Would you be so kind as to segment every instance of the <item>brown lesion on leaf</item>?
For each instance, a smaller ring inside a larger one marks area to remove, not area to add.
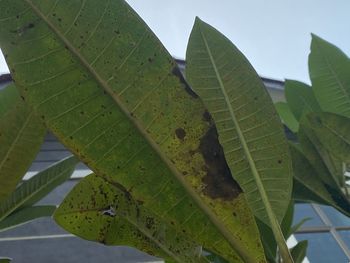
[[[205,185],[204,194],[214,199],[220,198],[226,201],[230,201],[236,198],[242,191],[240,187],[237,182],[233,178],[231,172],[227,164],[222,147],[219,142],[217,130],[215,126],[213,125],[200,140],[200,144],[197,150],[198,153],[202,154],[205,164],[202,168],[207,174],[202,178],[202,181]]]
[[[207,122],[210,123],[214,122],[213,121],[212,117],[208,110],[205,110],[202,116],[202,119]]]
[[[20,36],[27,32],[28,30],[35,27],[35,24],[32,22],[29,23],[15,30],[9,31],[12,33],[20,35]]]
[[[175,131],[176,137],[182,141],[183,141],[186,135],[186,131],[182,128],[177,128]]]
[[[192,97],[196,99],[199,98],[197,94],[193,91],[187,82],[184,78],[183,75],[178,67],[178,66],[175,65],[172,70],[172,74],[176,76],[184,86],[186,92]]]

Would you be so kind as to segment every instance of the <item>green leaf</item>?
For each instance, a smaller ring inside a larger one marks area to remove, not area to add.
[[[147,210],[139,203],[130,196],[129,192],[120,185],[108,183],[100,177],[94,175],[90,175],[79,182],[72,191],[68,195],[55,213],[54,217],[56,222],[72,233],[82,238],[103,243],[107,245],[126,245],[135,247],[150,254],[160,257],[174,259],[178,262],[209,262],[201,256],[201,247],[182,233],[177,232],[174,226],[165,223],[158,219],[158,217]],[[93,200],[89,199],[93,196]]]
[[[291,144],[291,148],[290,146],[293,162],[294,176],[293,199],[298,201],[320,203],[318,204],[330,205],[346,215],[349,215],[350,209],[350,205],[342,195],[339,189],[338,190],[324,184],[320,178],[318,174],[310,163],[303,154],[299,150],[298,148]]]
[[[266,256],[270,263],[271,262],[276,262],[277,252],[277,244],[272,231],[270,227],[269,227],[258,219],[257,220],[257,221],[262,240]],[[294,214],[294,203],[295,202],[291,201],[284,218],[282,222],[281,223],[281,229],[284,236],[286,240],[290,237],[291,228]]]
[[[294,183],[293,194],[295,199],[301,201],[308,201],[306,200],[301,200],[297,197],[302,196],[303,198],[307,197],[309,192],[311,192],[319,198],[325,203],[331,203],[332,199],[325,186],[318,176],[316,172],[313,167],[300,150],[292,144],[290,144],[290,148],[293,162],[294,178]]]
[[[339,179],[336,175],[332,175],[323,159],[325,157],[326,159],[328,155],[323,147],[321,143],[312,130],[306,118],[303,118],[299,131],[298,135],[298,139],[300,143],[303,154],[307,159],[316,171],[319,178],[321,180],[326,184],[334,188],[337,188],[339,184]]]
[[[10,263],[11,261],[11,259],[10,258],[6,258],[0,257],[0,263]]]
[[[303,114],[310,112],[317,112],[321,111],[321,110],[315,98],[312,90],[310,86],[304,83],[298,81],[292,80],[285,80],[285,94],[288,105],[297,120],[300,120]]]
[[[191,34],[187,51],[187,64],[186,75],[190,84],[203,100],[213,117],[218,129],[220,142],[224,149],[226,159],[235,179],[238,181],[255,216],[268,225],[272,227],[274,234],[278,233],[279,245],[283,246],[284,254],[289,253],[284,241],[277,222],[282,221],[291,198],[292,182],[291,161],[287,143],[281,123],[275,110],[271,99],[264,87],[263,83],[248,61],[241,53],[228,39],[215,29],[197,18]]]
[[[290,232],[292,226],[294,214],[294,204],[293,200],[292,200],[289,205],[287,211],[283,220],[281,223],[281,229],[284,236],[286,240],[290,237],[291,233]]]
[[[0,221],[0,232],[2,232],[24,224],[29,222],[35,219],[43,217],[48,217],[52,215],[56,208],[56,206],[34,206],[32,207],[27,207],[19,209],[12,214],[5,218],[4,220]]]
[[[287,143],[283,133],[282,126],[275,111],[271,100],[260,79],[244,56],[236,49],[232,43],[216,30],[198,19],[197,19],[191,35],[187,52],[187,66],[186,75],[191,85],[204,101],[211,113],[217,125],[220,141],[223,146],[226,158],[234,177],[240,184],[253,211],[257,217],[270,226],[266,210],[266,203],[262,200],[266,197],[279,222],[281,222],[289,204],[292,185],[292,177],[291,162]]]
[[[45,196],[55,188],[61,184],[69,178],[74,170],[75,166],[78,162],[78,159],[74,157],[70,157],[64,160],[63,160],[39,173],[23,183],[6,199],[0,202],[0,221],[1,221],[14,212],[21,208],[26,207],[30,207]]]
[[[211,254],[207,256],[207,259],[210,260],[211,263],[227,263],[227,261],[223,259],[219,256],[214,254]]]
[[[0,4],[0,43],[11,71],[25,98],[45,120],[46,124],[62,142],[104,180],[123,185],[136,200],[142,201],[145,208],[160,216],[163,221],[169,223],[175,219],[200,244],[230,260],[240,262],[239,256],[250,262],[265,261],[254,219],[239,186],[232,178],[217,140],[216,130],[202,103],[186,84],[175,62],[150,30],[131,8],[122,0],[80,1],[61,2],[20,0],[2,0]],[[189,195],[193,203],[185,202]]]
[[[299,123],[297,119],[294,116],[290,109],[288,104],[284,102],[276,102],[275,105],[276,110],[278,113],[282,121],[292,132],[297,133],[299,129]]]
[[[0,195],[0,201],[5,199],[16,187],[18,183],[27,171],[39,150],[45,136],[46,130],[42,122],[24,102],[18,94],[14,85],[10,85],[0,92],[0,104],[2,105],[0,109]],[[5,107],[8,107],[7,111]]]
[[[312,35],[311,50],[309,57],[309,71],[313,89],[316,98],[323,111],[331,112],[345,116],[350,118],[350,60],[341,50],[326,41],[315,35]]]
[[[350,162],[350,119],[336,114],[330,113],[311,113],[307,115],[307,117],[310,123],[312,129],[321,142],[324,147],[338,158],[344,162]]]
[[[302,226],[304,224],[308,221],[312,219],[311,217],[307,217],[303,218],[297,223],[291,227],[288,233],[288,237],[290,237],[292,234],[297,232]]]
[[[0,119],[11,109],[16,105],[16,101],[19,99],[19,95],[17,90],[15,86],[13,85],[9,85],[4,88],[0,90]]]
[[[307,249],[308,245],[308,241],[307,240],[303,240],[303,241],[298,242],[298,244],[291,249],[291,253],[295,263],[302,263],[304,259],[306,256]]]

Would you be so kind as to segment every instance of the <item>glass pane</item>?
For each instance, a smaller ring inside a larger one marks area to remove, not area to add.
[[[336,226],[350,226],[350,218],[347,217],[342,214],[332,207],[328,206],[320,206],[324,212],[328,217],[333,225]]]
[[[346,244],[347,245],[349,250],[350,250],[350,230],[346,230],[348,231],[338,231],[338,232],[343,240]]]
[[[302,219],[307,217],[311,218],[311,219],[304,223],[302,227],[307,227],[324,226],[324,224],[313,208],[310,204],[296,204],[295,207],[294,215],[293,224],[299,223]]]
[[[349,262],[345,254],[339,246],[335,240],[330,233],[311,233],[309,234],[295,234],[295,238],[299,241],[304,240],[308,240],[307,258],[310,262],[325,263],[330,263],[334,262],[345,263]]]

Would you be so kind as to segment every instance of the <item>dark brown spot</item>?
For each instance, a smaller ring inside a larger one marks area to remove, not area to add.
[[[217,131],[215,126],[213,125],[201,139],[199,149],[198,147],[198,152],[202,154],[205,161],[205,165],[203,169],[206,173],[205,177],[203,177],[202,182],[206,185],[203,193],[214,199],[220,198],[226,201],[232,200],[238,196],[242,191],[240,187],[236,181],[232,177],[231,172],[227,164],[222,147],[219,143]]]
[[[172,70],[172,74],[176,76],[184,86],[185,87],[185,91],[192,97],[197,99],[198,97],[198,95],[193,91],[184,78],[183,75],[180,70],[177,66],[174,66]]]
[[[179,128],[175,130],[176,137],[181,140],[185,140],[184,139],[186,135],[186,133],[184,129],[180,128]]]
[[[282,162],[282,160],[278,160],[278,163],[281,164]]]
[[[211,115],[208,111],[207,109],[203,114],[202,116],[204,121],[211,123],[212,121],[212,116]]]
[[[150,217],[147,217],[146,220],[146,228],[148,229],[152,229],[152,228],[154,224],[154,219]]]

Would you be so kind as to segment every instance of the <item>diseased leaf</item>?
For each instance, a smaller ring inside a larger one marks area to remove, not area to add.
[[[23,183],[7,198],[0,202],[0,221],[6,218],[14,212],[26,207],[30,207],[45,196],[55,188],[61,184],[69,178],[74,170],[75,166],[78,162],[78,159],[75,157],[69,157],[44,170]]]
[[[272,208],[278,221],[281,222],[289,204],[292,187],[292,178],[291,161],[287,144],[282,127],[271,100],[260,78],[246,59],[236,47],[225,37],[215,29],[201,21],[197,18],[191,34],[187,52],[187,64],[186,75],[190,84],[203,100],[213,117],[218,129],[220,143],[222,144],[228,164],[233,175],[242,188],[255,216],[270,226],[267,210]],[[268,204],[262,200],[268,200]]]
[[[336,113],[350,118],[350,59],[338,48],[319,37],[315,35],[312,35],[311,50],[309,57],[309,71],[313,89],[316,98],[323,111]]]
[[[262,81],[244,56],[229,40],[214,28],[197,18],[191,34],[187,51],[187,64],[186,75],[190,84],[203,100],[215,120],[218,130],[220,143],[222,144],[228,164],[234,178],[238,181],[253,212],[261,221],[271,227],[278,244],[282,258],[286,262],[293,262],[279,225],[283,218],[291,198],[292,180],[291,160],[286,139],[283,132],[282,125],[275,110],[271,99],[266,90]]]
[[[299,129],[299,123],[297,119],[294,116],[290,109],[288,104],[284,102],[276,102],[275,105],[276,110],[278,113],[282,121],[292,132],[297,133]]]
[[[159,220],[159,216],[153,214],[145,209],[140,202],[135,201],[127,190],[120,185],[113,183],[108,183],[100,177],[95,175],[90,175],[82,180],[68,195],[54,215],[56,222],[72,233],[85,239],[99,242],[108,245],[126,245],[135,247],[147,253],[160,257],[173,259],[177,262],[208,262],[205,258],[201,256],[202,248],[183,233],[179,233],[174,226],[163,222]],[[67,224],[70,220],[71,224]]]
[[[0,4],[0,43],[11,71],[27,102],[31,104],[58,138],[104,180],[123,185],[137,201],[142,201],[145,208],[153,213],[161,216],[161,220],[168,223],[175,219],[196,242],[232,261],[241,262],[240,257],[249,262],[264,262],[264,257],[254,219],[239,186],[232,178],[217,139],[217,132],[202,103],[186,84],[175,62],[150,30],[128,5],[122,0],[80,1],[58,2],[39,0],[2,0]],[[185,202],[189,195],[194,203]]]
[[[298,244],[291,249],[291,253],[294,260],[294,263],[302,263],[306,255],[308,243],[307,239],[302,241],[298,242]]]
[[[11,84],[4,89],[0,91],[0,104],[2,104],[0,111],[0,182],[0,201],[5,199],[15,188],[30,166],[40,148],[46,133],[46,130],[42,122],[24,102],[20,97],[16,90],[15,86]]]
[[[4,220],[0,221],[0,232],[6,231],[12,228],[28,223],[33,220],[39,218],[44,217],[48,217],[52,215],[56,208],[56,206],[34,206],[32,207],[27,207],[20,209],[19,209],[12,214],[5,218]]]

